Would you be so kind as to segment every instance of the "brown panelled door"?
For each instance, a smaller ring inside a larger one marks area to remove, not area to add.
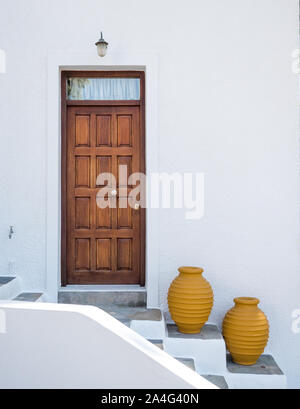
[[[144,172],[143,109],[139,101],[131,104],[126,101],[101,102],[65,101],[65,112],[62,117],[65,122],[65,140],[62,147],[62,175],[63,179],[62,206],[62,284],[144,284],[144,245],[145,223],[144,210],[136,206],[123,206],[133,186],[126,186],[126,182],[119,175],[119,166],[127,166],[127,176],[136,172]],[[116,204],[105,208],[100,208],[96,199],[104,198]],[[115,177],[116,185],[114,186],[112,181],[99,179],[99,174],[110,173]]]

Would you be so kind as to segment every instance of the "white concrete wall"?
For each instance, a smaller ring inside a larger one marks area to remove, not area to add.
[[[159,169],[166,172],[191,171],[206,173],[205,217],[198,221],[186,221],[181,210],[161,210],[159,236],[152,239],[159,241],[160,301],[166,308],[166,291],[180,264],[201,265],[215,292],[215,305],[211,319],[219,324],[236,295],[258,296],[271,324],[271,336],[269,347],[288,376],[290,386],[300,387],[300,353],[298,348],[300,336],[291,332],[291,312],[299,307],[300,266],[299,259],[299,211],[298,78],[291,70],[291,53],[298,45],[298,0],[190,0],[186,2],[170,0],[159,1],[43,0],[0,0],[0,45],[7,53],[7,73],[0,76],[0,108],[1,140],[0,185],[1,192],[0,231],[0,274],[7,272],[9,260],[15,261],[16,269],[29,289],[46,287],[46,242],[46,169],[47,55],[50,50],[92,50],[102,28],[113,52],[143,51],[159,53],[159,110]],[[7,237],[9,224],[16,225],[16,236],[10,242]]]
[[[1,351],[6,351],[0,355],[1,370],[0,377],[0,388],[92,388],[101,389],[144,388],[163,389],[168,388],[175,389],[179,388],[198,389],[218,389],[212,384],[147,341],[142,337],[119,322],[103,311],[95,307],[62,305],[61,304],[9,303],[0,303],[0,345]]]

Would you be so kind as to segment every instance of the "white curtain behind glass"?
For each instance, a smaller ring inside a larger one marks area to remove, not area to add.
[[[67,85],[68,100],[140,100],[140,78],[69,78]]]

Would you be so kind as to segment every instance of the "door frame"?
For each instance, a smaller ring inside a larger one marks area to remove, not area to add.
[[[49,302],[57,302],[59,290],[61,286],[61,233],[61,134],[61,70],[116,71],[136,70],[145,72],[146,96],[146,165],[148,178],[153,172],[159,172],[160,168],[159,144],[159,84],[160,54],[155,51],[144,51],[132,50],[116,51],[112,50],[101,60],[93,47],[88,46],[83,49],[52,49],[47,51],[47,61],[45,61],[45,82],[46,98],[44,110],[46,138],[43,148],[45,184],[44,194],[45,202],[45,239],[44,270],[40,273],[44,276],[45,294]],[[165,302],[165,295],[169,282],[165,280],[162,271],[167,271],[168,265],[160,266],[160,213],[159,209],[147,206],[146,258],[146,281],[145,288],[147,292],[147,308],[156,308]],[[139,286],[130,286],[132,290],[139,290]],[[149,200],[149,191],[146,199]]]
[[[61,162],[61,267],[61,286],[67,286],[67,192],[67,110],[68,106],[139,106],[140,118],[140,167],[139,171],[146,174],[146,152],[145,129],[145,75],[144,71],[112,71],[62,70],[61,73]],[[77,101],[67,100],[66,85],[66,80],[70,77],[80,77],[103,78],[107,77],[130,78],[140,78],[140,99],[135,101],[130,100],[114,101],[116,100],[86,101],[88,100]],[[140,279],[139,285],[145,286],[145,268],[146,246],[146,208],[140,208]]]

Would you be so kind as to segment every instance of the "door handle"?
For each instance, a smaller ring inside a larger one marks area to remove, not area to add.
[[[140,208],[140,206],[137,202],[134,206],[135,211],[136,210],[139,210]]]
[[[117,196],[117,190],[112,190],[111,192],[111,196],[113,196],[113,197]]]

